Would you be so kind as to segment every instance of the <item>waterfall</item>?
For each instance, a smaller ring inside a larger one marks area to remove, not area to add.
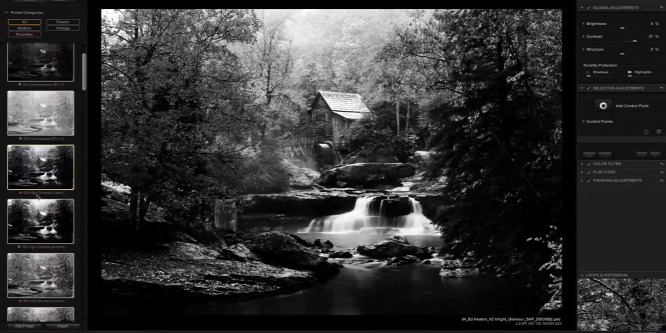
[[[344,233],[358,231],[362,229],[374,226],[378,217],[370,215],[370,205],[376,197],[374,196],[370,196],[368,197],[361,197],[356,200],[354,209],[347,213],[336,215],[327,216],[322,218],[316,218],[312,220],[309,226],[300,232],[323,232]]]
[[[398,227],[401,231],[401,234],[433,234],[437,232],[430,219],[423,215],[421,203],[410,197],[409,199],[411,208],[411,212],[407,215],[401,216],[398,217]]]
[[[353,210],[343,214],[333,215],[312,219],[309,226],[298,231],[304,233],[322,232],[333,233],[372,232],[388,233],[411,234],[436,234],[437,232],[430,219],[423,215],[423,210],[421,204],[414,198],[409,197],[409,214],[396,216],[389,213],[388,202],[392,200],[392,207],[395,207],[395,200],[405,201],[398,199],[379,199],[379,215],[372,215],[371,208],[372,203],[380,197],[374,196],[358,197]],[[407,210],[403,204],[401,209]]]

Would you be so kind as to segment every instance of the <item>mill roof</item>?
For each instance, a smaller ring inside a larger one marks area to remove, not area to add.
[[[324,91],[318,91],[318,94],[321,96],[332,111],[343,112],[352,112],[369,113],[370,111],[367,107],[362,100],[361,96],[359,94],[345,93],[334,92]]]

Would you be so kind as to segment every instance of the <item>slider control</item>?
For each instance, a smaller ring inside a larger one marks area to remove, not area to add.
[[[82,53],[82,89],[83,91],[87,91],[87,55],[86,53]]]

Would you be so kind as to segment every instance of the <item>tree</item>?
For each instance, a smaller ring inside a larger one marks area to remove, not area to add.
[[[652,331],[661,330],[666,320],[666,314],[662,311],[666,305],[666,282],[662,279],[608,279],[586,278],[578,280],[578,300],[577,304],[578,322],[578,329],[588,331]]]
[[[18,233],[23,232],[29,225],[29,203],[27,200],[13,199],[9,201],[8,210],[8,223],[11,224],[10,229]]]
[[[437,10],[431,13],[418,12],[412,26],[400,31],[398,41],[385,46],[385,56],[396,58],[407,57],[414,72],[420,75],[423,86],[429,93],[430,118],[439,125],[430,143],[437,152],[432,165],[431,176],[446,175],[448,202],[436,219],[442,230],[448,250],[459,255],[469,253],[500,266],[505,273],[520,274],[532,279],[547,273],[532,274],[552,257],[546,239],[560,242],[561,197],[561,12],[554,10]]]
[[[349,144],[349,158],[354,158],[358,156],[371,155],[377,154],[380,155],[395,156],[401,162],[407,162],[408,158],[413,155],[416,148],[416,136],[405,134],[401,136],[397,136],[387,125],[387,120],[380,117],[373,112],[352,124],[348,130]]]
[[[57,229],[60,234],[68,237],[72,237],[73,233],[74,215],[74,205],[73,200],[61,199],[63,200],[58,200],[48,206],[48,210],[51,214],[57,225]]]
[[[73,295],[74,291],[74,263],[72,254],[62,253],[58,253],[56,254],[52,254],[52,258],[48,258],[52,261],[54,267],[55,275],[54,282],[58,285],[59,289],[65,291],[67,295]]]
[[[29,172],[29,159],[28,155],[30,150],[30,146],[14,146],[16,145],[8,147],[8,168],[11,172],[13,176],[18,177],[23,177],[25,173]]]
[[[237,164],[247,144],[247,133],[255,125],[250,110],[243,107],[250,101],[248,79],[239,69],[239,58],[228,49],[232,43],[252,43],[259,24],[252,10],[117,10],[117,19],[105,18],[103,22],[102,53],[103,89],[102,104],[102,171],[113,180],[127,185],[131,188],[129,212],[136,229],[140,230],[152,202],[164,207],[171,216],[192,220],[196,216],[212,213],[215,199],[237,193],[237,188],[232,181],[242,173]]]
[[[252,109],[256,119],[257,129],[262,140],[272,131],[285,132],[296,124],[298,113],[300,109],[293,99],[298,99],[290,88],[295,62],[291,40],[287,35],[285,29],[285,23],[290,19],[289,15],[266,15],[265,11],[260,14],[261,18],[261,26],[257,33],[257,43],[244,45],[239,48],[239,52],[243,54],[242,60],[246,73],[252,78],[251,85],[254,95],[254,101],[248,107]]]
[[[74,154],[72,146],[58,145],[49,151],[49,157],[45,163],[53,163],[54,173],[58,179],[60,181],[64,184],[72,185],[74,178]],[[43,165],[44,168],[49,168],[48,165]]]
[[[54,92],[57,94],[57,105],[54,111],[54,120],[58,125],[60,127],[68,133],[73,134],[74,128],[74,114],[73,93],[66,91],[62,91],[58,92]]]

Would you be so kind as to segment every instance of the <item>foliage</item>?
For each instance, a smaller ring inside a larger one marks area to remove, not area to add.
[[[285,30],[285,23],[290,16],[266,16],[265,12],[259,12],[262,24],[256,34],[257,42],[252,44],[244,44],[236,47],[237,51],[241,56],[240,61],[245,73],[250,79],[249,85],[253,100],[247,107],[252,109],[256,120],[256,129],[263,140],[269,133],[274,137],[293,130],[301,107],[298,102],[298,96],[289,87],[292,77],[295,60],[292,53],[291,41],[287,36]]]
[[[16,233],[21,232],[30,225],[29,221],[30,212],[30,208],[29,201],[25,200],[16,199],[11,201],[8,205],[8,220],[10,233]]]
[[[666,279],[629,279],[617,278],[608,279],[584,278],[578,280],[578,329],[585,331],[654,331],[661,330],[666,322],[666,314],[663,310],[666,306]]]
[[[381,126],[381,118],[372,113],[371,114],[357,121],[350,126],[349,130],[349,154],[350,158],[361,155],[370,155],[374,154],[394,156],[401,162],[406,162],[413,154],[416,148],[416,136],[411,134],[396,136],[395,132],[388,128]]]
[[[215,199],[238,193],[238,188],[231,186],[237,174],[227,171],[237,169],[240,153],[247,145],[248,132],[256,123],[251,111],[243,107],[252,98],[247,92],[248,78],[240,71],[238,57],[229,50],[231,43],[253,43],[259,23],[252,10],[116,10],[117,18],[104,18],[102,30],[102,136],[103,172],[116,181],[131,187],[130,216],[138,230],[152,202],[169,210],[169,216],[191,219],[202,214],[210,216]]]
[[[289,181],[287,171],[282,163],[282,157],[276,151],[276,149],[264,149],[254,158],[246,159],[243,166],[244,174],[241,180],[241,185],[245,193],[269,193],[282,192],[288,189],[289,185]]]
[[[431,176],[445,175],[447,179],[446,192],[450,201],[435,220],[440,226],[449,249],[459,255],[473,250],[477,257],[488,259],[505,267],[507,273],[524,273],[529,276],[550,259],[553,252],[542,239],[549,233],[551,241],[557,242],[560,238],[558,226],[561,221],[561,35],[561,12],[554,10],[436,10],[432,14],[420,13],[415,17],[413,26],[401,31],[397,42],[387,45],[382,56],[389,59],[408,59],[413,70],[421,75],[425,87],[430,93],[430,118],[439,125],[430,143],[437,152],[432,165]]]

